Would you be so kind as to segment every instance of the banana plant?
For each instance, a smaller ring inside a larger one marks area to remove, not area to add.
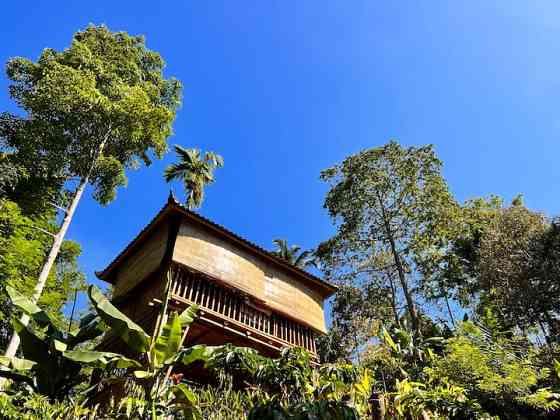
[[[181,411],[186,418],[200,418],[196,395],[188,385],[180,382],[180,376],[171,376],[173,367],[178,364],[188,365],[198,360],[207,361],[213,349],[202,345],[182,348],[190,326],[197,316],[198,305],[192,305],[181,313],[173,312],[168,316],[165,324],[152,337],[113,305],[97,288],[90,286],[88,294],[92,304],[98,315],[109,328],[108,333],[119,338],[128,345],[130,349],[139,355],[134,365],[130,365],[133,380],[143,388],[148,410],[153,420],[166,413]],[[69,355],[67,351],[66,356],[71,358],[77,362],[93,364],[102,362],[103,352],[77,352]],[[166,306],[162,306],[161,317],[165,319],[167,310]]]
[[[12,287],[7,286],[6,290],[14,306],[29,316],[33,320],[34,328],[29,325],[24,325],[16,318],[11,323],[21,339],[21,351],[23,358],[0,356],[0,376],[26,385],[36,392],[47,397],[51,400],[61,400],[68,395],[72,388],[86,379],[83,369],[86,365],[78,359],[92,358],[92,352],[98,366],[128,367],[138,362],[115,353],[105,352],[94,352],[78,349],[79,346],[101,335],[103,331],[100,326],[100,319],[95,314],[89,313],[81,319],[78,328],[70,331],[63,331],[53,322],[46,312]]]

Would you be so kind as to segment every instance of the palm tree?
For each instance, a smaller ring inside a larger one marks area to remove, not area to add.
[[[189,209],[200,208],[204,199],[204,188],[215,181],[213,173],[215,168],[222,167],[224,163],[223,157],[213,152],[206,152],[203,160],[201,157],[201,151],[198,149],[187,149],[175,144],[175,151],[180,162],[169,165],[164,172],[164,177],[167,182],[174,180],[179,180],[183,182],[187,195],[186,205]]]
[[[295,245],[289,246],[286,240],[282,239],[274,239],[272,242],[277,246],[276,250],[271,253],[287,261],[293,265],[299,268],[304,268],[310,266],[316,266],[315,261],[313,257],[313,251],[309,250],[300,253],[301,246]]]

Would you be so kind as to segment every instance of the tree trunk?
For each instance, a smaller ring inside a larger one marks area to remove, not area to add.
[[[397,303],[396,290],[393,279],[393,273],[392,273],[388,271],[387,274],[389,280],[391,291],[391,302],[393,314],[395,321],[396,326],[399,328],[401,327],[400,322],[400,320],[397,308]]]
[[[391,253],[392,253],[397,270],[398,275],[406,302],[408,310],[412,323],[412,327],[415,332],[420,333],[420,329],[419,320],[415,304],[410,291],[408,285],[401,259],[397,249],[396,245],[386,212],[379,194],[377,194],[380,208],[382,213],[385,232],[390,245]]]
[[[55,235],[53,243],[46,259],[31,297],[31,301],[36,303],[41,296],[52,267],[53,267],[78,204],[88,183],[97,161],[103,152],[105,146],[111,134],[110,126],[97,150],[92,150],[91,163],[86,175],[81,178],[70,205],[66,211],[58,233]],[[20,341],[18,334],[14,331],[6,350],[3,356],[14,357],[19,347]],[[19,321],[24,325],[28,325],[30,319],[27,314],[23,314]],[[5,381],[0,379],[0,391]]]
[[[84,191],[88,181],[87,177],[80,179],[80,183],[75,193],[71,203],[65,215],[59,231],[55,236],[54,241],[50,249],[46,260],[43,266],[30,300],[35,303],[38,301],[42,293],[51,270],[55,262],[76,209]],[[20,341],[19,335],[14,331],[6,350],[3,356],[10,357],[14,357],[19,347]],[[19,321],[24,325],[28,325],[30,319],[27,314],[23,314]]]
[[[453,328],[455,328],[456,325],[454,317],[451,309],[450,306],[448,297],[447,292],[445,292],[444,297],[447,308]]]

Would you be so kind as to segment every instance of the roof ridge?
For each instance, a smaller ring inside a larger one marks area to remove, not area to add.
[[[204,216],[199,213],[189,209],[177,200],[171,190],[166,203],[156,215],[140,232],[135,238],[131,240],[125,248],[108,264],[104,270],[95,272],[96,276],[101,279],[106,275],[107,271],[111,269],[120,259],[124,257],[137,242],[143,234],[151,228],[167,209],[175,207],[198,220],[209,225],[215,229],[219,230],[232,237],[243,244],[265,255],[280,265],[291,269],[298,273],[311,279],[321,284],[334,292],[337,287],[309,272],[276,255],[270,251],[230,230],[224,226],[217,223]]]

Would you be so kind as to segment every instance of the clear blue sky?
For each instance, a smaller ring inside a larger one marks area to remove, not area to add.
[[[560,3],[552,1],[399,1],[202,1],[52,1],[7,2],[1,6],[0,31],[0,62],[17,55],[36,59],[44,47],[65,48],[75,31],[93,23],[146,36],[148,47],[161,53],[167,63],[166,75],[178,77],[184,84],[184,102],[175,122],[175,134],[169,143],[214,150],[225,157],[225,167],[217,173],[217,183],[210,187],[201,213],[264,247],[270,247],[272,238],[281,237],[310,248],[333,233],[322,203],[326,188],[318,179],[320,170],[342,160],[346,155],[396,139],[406,145],[433,143],[444,164],[444,173],[452,190],[460,200],[493,192],[509,199],[521,191],[528,206],[552,215],[560,213],[559,189],[560,183]],[[169,189],[161,177],[163,169],[174,158],[170,152],[163,161],[130,174],[128,188],[119,191],[117,201],[103,209],[88,196],[81,204],[68,236],[83,246],[81,264],[93,282],[93,271],[103,268],[156,213],[166,200]],[[0,77],[0,110],[14,109],[8,98],[6,78]]]

